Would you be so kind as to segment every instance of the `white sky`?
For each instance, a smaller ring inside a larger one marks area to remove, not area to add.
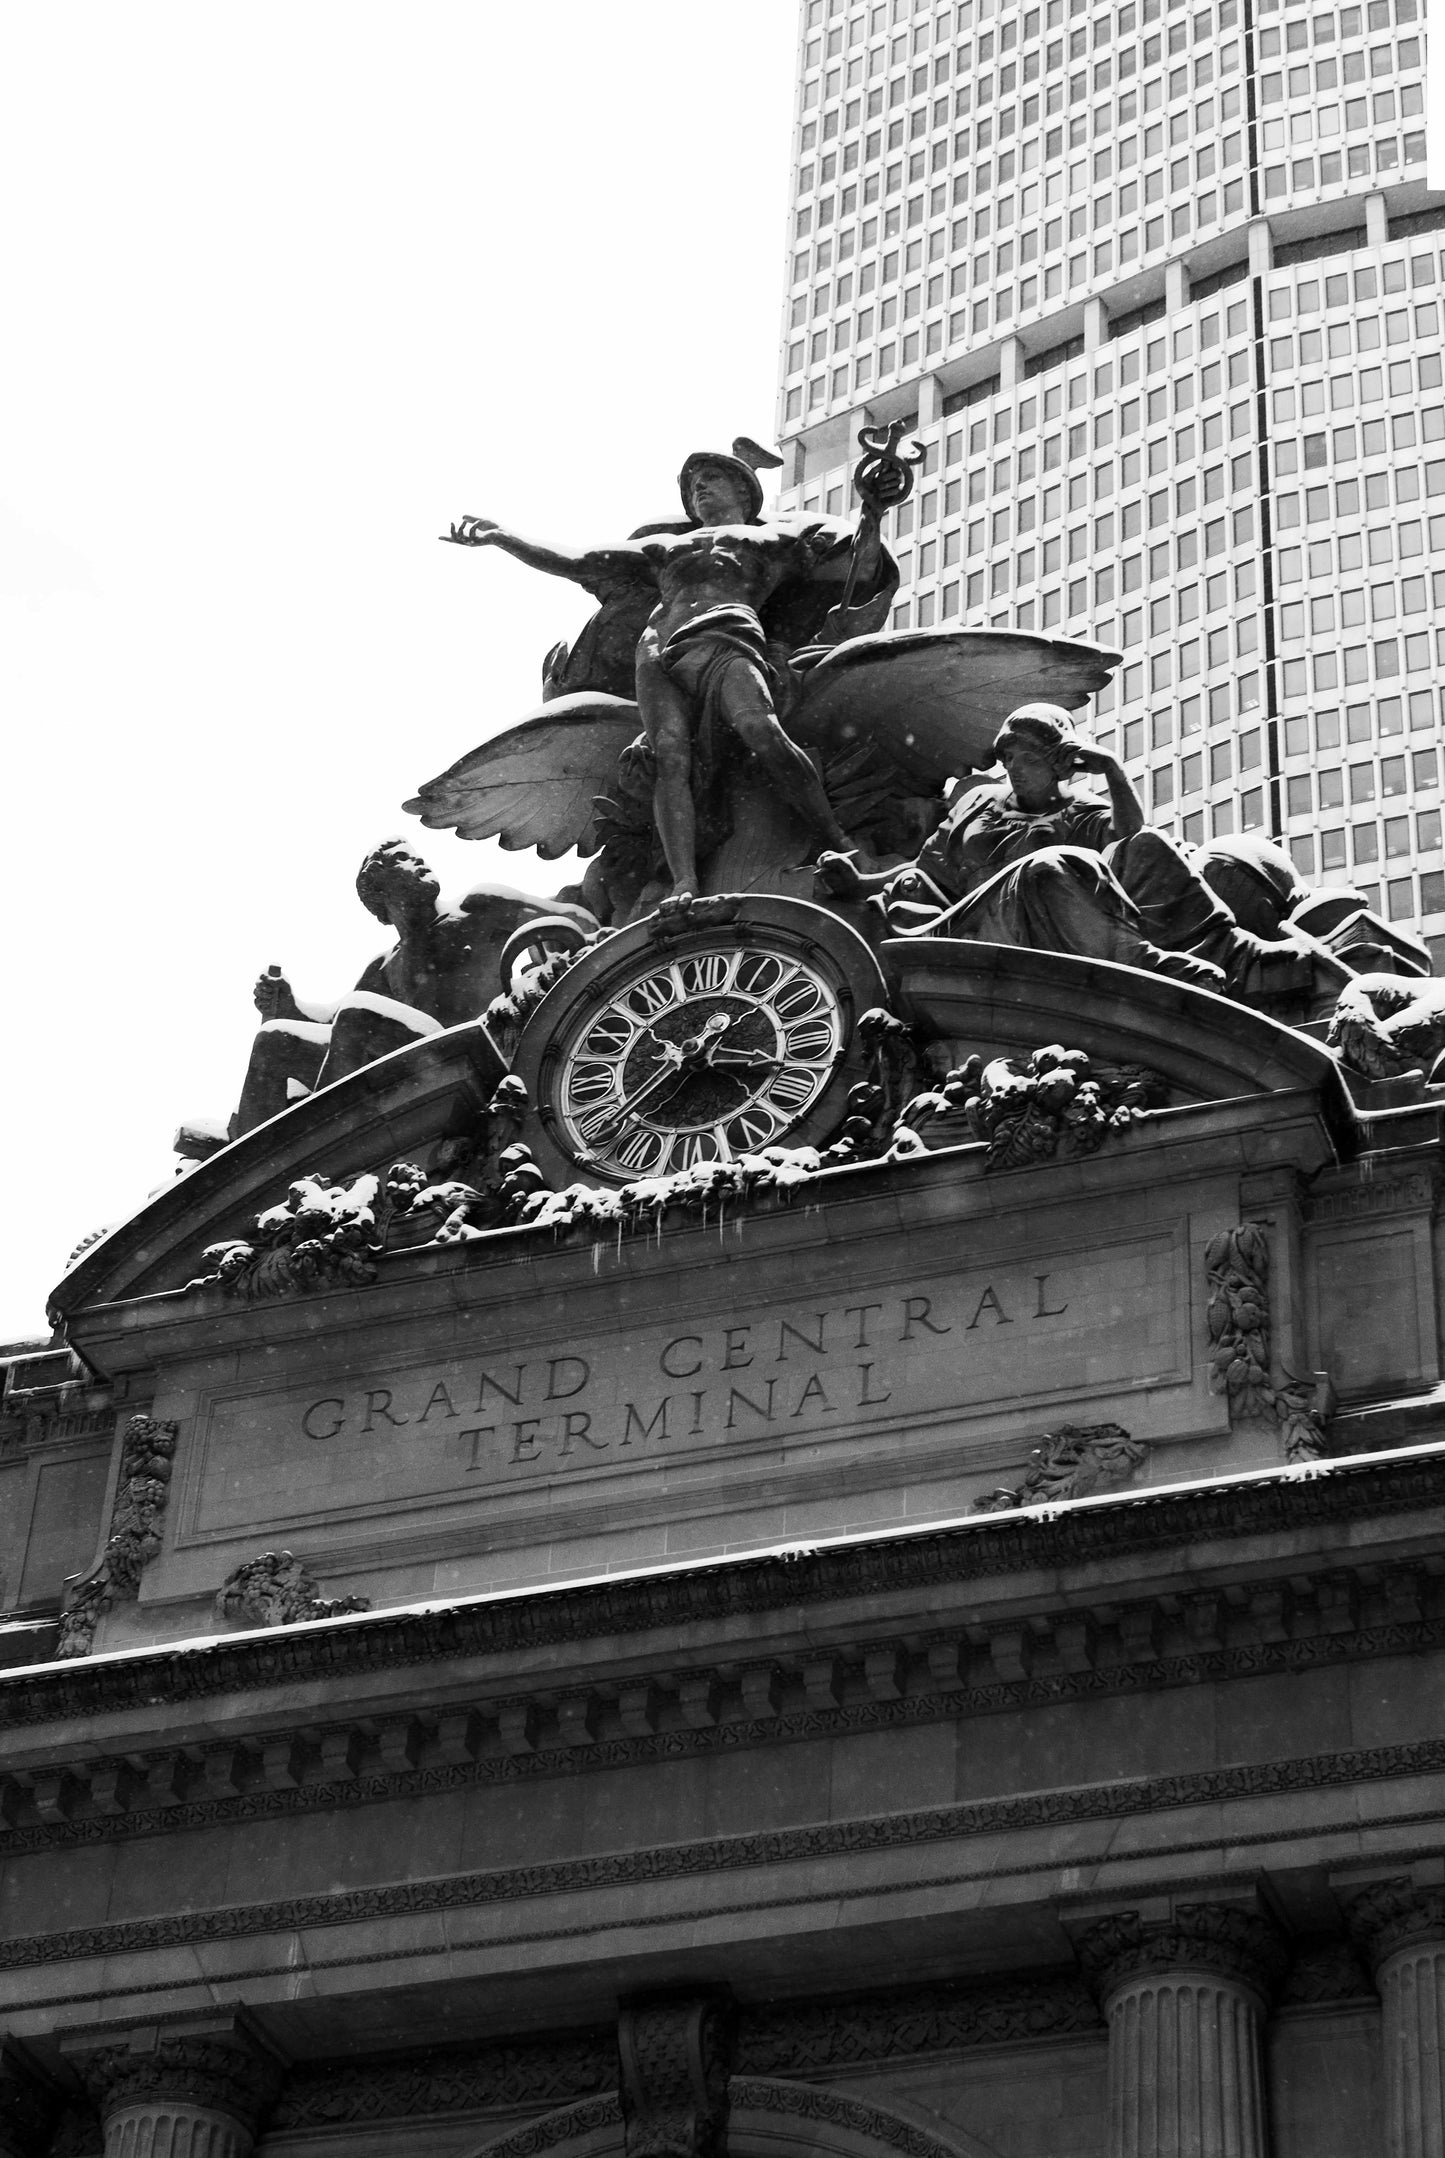
[[[81,1235],[128,1212],[169,1173],[176,1122],[233,1108],[255,1022],[250,986],[263,965],[280,961],[301,994],[339,995],[386,940],[351,889],[359,859],[381,836],[409,830],[453,894],[486,878],[555,890],[558,869],[421,830],[398,807],[418,784],[535,703],[542,652],[586,617],[585,597],[502,559],[438,546],[446,521],[468,510],[559,538],[603,538],[674,510],[673,476],[688,448],[770,433],[783,270],[794,25],[793,0],[412,0],[383,7],[361,0],[12,0],[0,12],[0,413],[0,701],[12,745],[6,876],[5,1231],[0,1240],[0,1339],[41,1331],[44,1297]],[[1445,186],[1445,141],[1432,111],[1432,177]]]
[[[261,967],[279,961],[301,994],[340,994],[387,939],[352,891],[358,861],[380,837],[409,830],[452,894],[489,879],[554,891],[559,868],[425,831],[398,806],[421,782],[537,702],[541,655],[590,611],[585,596],[503,559],[437,545],[449,518],[475,511],[554,538],[603,538],[676,511],[675,473],[689,448],[771,433],[783,273],[794,23],[792,0],[471,0],[349,0],[13,1],[0,12],[0,413],[0,699],[10,742],[0,1339],[42,1331],[45,1295],[83,1234],[126,1213],[169,1174],[176,1122],[233,1109],[256,1020],[250,988]]]

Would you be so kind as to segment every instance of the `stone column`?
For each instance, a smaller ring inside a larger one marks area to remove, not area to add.
[[[261,2120],[273,2100],[280,2076],[280,2064],[236,2019],[219,2018],[182,2029],[151,2027],[127,2032],[114,2044],[93,2038],[63,2049],[74,2054],[78,2069],[101,2115],[105,2136],[105,2158],[249,2158]]]
[[[1382,2046],[1387,2158],[1445,2158],[1445,1888],[1421,1888],[1405,1878],[1375,1884],[1348,1903],[1350,1926],[1372,1966],[1382,2000]]]
[[[1080,1959],[1109,2019],[1109,2158],[1267,2158],[1261,2066],[1261,2020],[1288,1954],[1273,1926],[1252,1912],[1228,1905],[1179,1905],[1168,1920],[1150,1923],[1131,1912],[1108,1918],[1091,1928],[1079,1943]]]

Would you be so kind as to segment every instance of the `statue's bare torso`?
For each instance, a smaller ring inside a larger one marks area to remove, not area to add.
[[[792,577],[811,570],[810,552],[800,534],[770,525],[742,525],[700,529],[674,537],[646,542],[641,550],[652,567],[661,596],[650,625],[662,643],[684,623],[720,605],[744,605],[760,615],[770,597]]]

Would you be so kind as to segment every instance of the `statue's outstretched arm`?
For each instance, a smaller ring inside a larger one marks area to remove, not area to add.
[[[624,542],[613,548],[591,549],[560,548],[529,540],[492,521],[465,515],[443,538],[459,545],[497,547],[522,563],[541,572],[580,584],[600,599],[620,584],[655,582],[655,572],[642,547]]]

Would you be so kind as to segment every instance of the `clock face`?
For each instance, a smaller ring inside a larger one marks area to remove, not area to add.
[[[698,952],[647,952],[593,1005],[561,1051],[554,1098],[559,1134],[568,1151],[608,1178],[661,1176],[702,1162],[725,1161],[784,1141],[818,1101],[834,1076],[845,1045],[845,1010],[828,971],[803,952],[745,938]]]

